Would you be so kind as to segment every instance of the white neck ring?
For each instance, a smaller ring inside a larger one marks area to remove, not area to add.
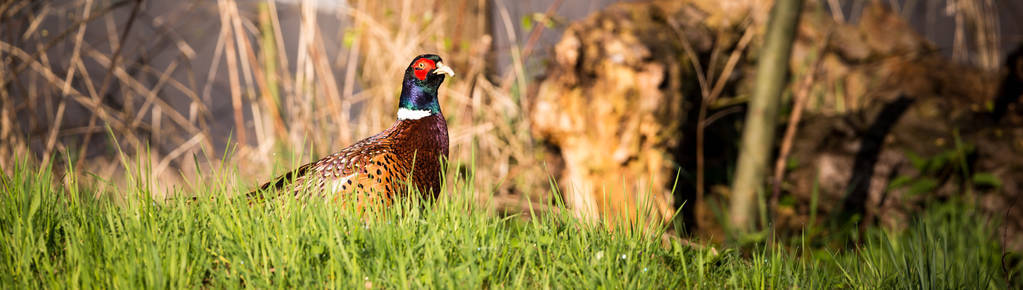
[[[416,120],[432,115],[432,113],[428,110],[413,110],[405,108],[399,108],[397,114],[398,120]]]

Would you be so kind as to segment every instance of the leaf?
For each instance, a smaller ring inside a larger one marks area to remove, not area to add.
[[[889,183],[888,188],[889,189],[901,188],[902,187],[913,181],[913,178],[909,176],[901,175],[896,177]]]
[[[526,15],[521,18],[521,24],[524,30],[531,30],[533,26],[533,22],[532,15]]]
[[[544,16],[544,21],[542,21],[545,27],[549,29],[555,28],[555,22],[552,18]]]
[[[923,171],[926,173],[932,173],[936,172],[945,167],[945,166],[949,161],[950,157],[947,151],[943,153],[938,155],[928,160],[927,165]]]
[[[453,47],[454,45],[452,39],[450,38],[445,37],[444,39],[443,37],[443,45],[444,49],[450,51]]]
[[[25,219],[30,221],[37,211],[41,203],[41,195],[39,194],[33,194],[31,198],[30,205],[28,212]]]
[[[785,165],[787,171],[788,170],[793,170],[799,166],[800,165],[800,161],[795,157],[791,157],[786,160],[787,161]]]
[[[359,32],[354,30],[345,30],[343,34],[342,42],[344,47],[349,48],[352,46]]]
[[[907,193],[908,196],[914,196],[925,193],[932,192],[938,186],[938,182],[934,179],[929,177],[923,177],[923,178],[916,180],[909,185],[909,189]]]
[[[922,172],[926,166],[927,164],[927,160],[918,155],[913,152],[906,152],[905,154],[915,169]]]
[[[779,202],[779,205],[784,206],[791,207],[795,207],[795,206],[798,201],[791,195],[784,195]]]
[[[982,186],[987,186],[996,188],[1000,188],[1002,185],[1000,178],[993,174],[988,172],[981,172],[973,175],[972,181],[975,185]]]

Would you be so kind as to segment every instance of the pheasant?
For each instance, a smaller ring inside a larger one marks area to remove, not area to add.
[[[264,184],[257,190],[249,194],[250,198],[262,190],[290,188],[297,197],[299,193],[337,198],[347,194],[360,193],[388,203],[394,196],[407,194],[407,188],[414,187],[423,195],[435,197],[439,194],[441,158],[448,158],[449,142],[446,122],[438,102],[438,88],[447,76],[454,76],[454,72],[437,55],[426,54],[415,57],[405,71],[396,122],[389,128],[380,133],[357,142],[315,162],[303,165],[292,171]]]

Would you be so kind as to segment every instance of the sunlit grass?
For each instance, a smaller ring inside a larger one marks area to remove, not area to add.
[[[272,202],[250,204],[214,177],[196,202],[189,199],[153,200],[144,188],[145,178],[129,177],[135,185],[99,196],[119,195],[124,198],[99,197],[72,178],[56,183],[52,171],[22,164],[4,174],[0,198],[0,286],[22,288],[78,286],[92,288],[297,287],[452,288],[529,287],[586,288],[857,288],[1008,288],[1008,273],[1019,273],[1017,265],[1004,272],[1000,262],[1001,253],[990,223],[960,206],[937,206],[904,231],[868,230],[860,246],[845,250],[823,250],[798,246],[808,241],[789,241],[776,247],[759,247],[747,253],[728,249],[718,252],[688,247],[675,241],[663,242],[656,230],[585,224],[560,211],[526,220],[518,217],[495,217],[473,201],[471,179],[449,180],[455,189],[434,202],[407,201],[382,211],[359,214],[335,203],[284,199]]]

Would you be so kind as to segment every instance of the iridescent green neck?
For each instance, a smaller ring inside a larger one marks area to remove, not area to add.
[[[422,84],[417,80],[413,78],[406,78],[401,94],[399,102],[399,108],[402,108],[415,111],[428,111],[432,114],[441,114],[437,96],[438,86],[430,86]]]

